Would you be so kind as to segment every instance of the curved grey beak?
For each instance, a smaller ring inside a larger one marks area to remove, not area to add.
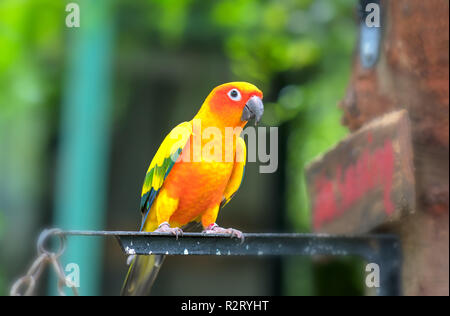
[[[242,113],[241,120],[243,121],[247,121],[251,119],[255,119],[255,123],[259,122],[264,112],[264,106],[262,101],[261,98],[260,98],[256,96],[252,96],[247,102]]]

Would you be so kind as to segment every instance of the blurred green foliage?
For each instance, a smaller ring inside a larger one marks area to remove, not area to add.
[[[121,33],[122,24],[135,25],[134,31],[145,33],[152,46],[182,55],[193,52],[207,56],[212,51],[219,51],[227,61],[234,80],[243,80],[255,83],[265,92],[266,111],[263,124],[283,127],[287,129],[287,150],[284,162],[287,216],[285,220],[289,230],[310,231],[310,215],[303,171],[306,163],[341,139],[348,132],[341,125],[337,103],[343,96],[349,75],[351,56],[357,34],[353,16],[356,4],[354,0],[225,0],[212,1],[192,0],[153,0],[141,1],[115,0],[117,35],[122,38],[117,47],[117,55],[134,50],[142,44],[133,40],[133,35]],[[67,29],[63,27],[65,16],[64,7],[69,1],[41,0],[1,0],[0,5],[0,190],[0,208],[15,210],[0,219],[0,234],[2,220],[8,222],[2,227],[16,227],[19,216],[30,216],[38,196],[42,194],[42,167],[51,138],[56,131],[67,45]],[[311,268],[299,270],[296,261],[286,264],[286,294],[307,293],[295,279],[311,280]],[[130,16],[134,4],[138,10],[145,10],[146,19],[143,23]],[[125,111],[118,101],[116,115]]]
[[[60,72],[62,48],[63,42],[61,23],[64,17],[60,12],[64,12],[64,1],[45,0],[27,1],[2,0],[0,4],[0,53],[0,114],[4,116],[9,112],[10,118],[23,107],[41,106],[47,104],[46,97],[57,89],[59,85],[55,85],[56,77]],[[42,66],[48,66],[45,70]]]
[[[60,80],[63,64],[64,41],[62,24],[64,20],[64,2],[49,0],[1,0],[0,5],[0,247],[2,251],[0,258],[0,293],[7,293],[6,287],[10,285],[12,277],[18,275],[18,269],[25,269],[31,254],[35,254],[34,242],[29,242],[36,237],[37,227],[42,226],[42,218],[46,215],[41,208],[42,199],[49,187],[49,180],[46,174],[49,142],[54,131],[57,101],[61,89]]]

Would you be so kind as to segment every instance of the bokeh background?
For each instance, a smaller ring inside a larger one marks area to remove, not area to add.
[[[220,214],[219,224],[249,232],[309,232],[310,216],[303,174],[304,165],[346,135],[337,104],[344,95],[357,36],[357,0],[140,0],[65,1],[45,0],[0,0],[0,294],[8,294],[12,282],[26,271],[36,254],[36,240],[42,228],[136,230],[140,222],[139,197],[145,172],[162,139],[178,123],[192,118],[211,89],[227,81],[250,81],[264,91],[265,112],[262,126],[279,126],[279,168],[274,174],[259,174],[258,163],[249,163],[241,190]],[[168,257],[153,290],[155,294],[184,295],[265,295],[362,294],[362,270],[352,258],[332,261],[307,258]],[[78,262],[81,268],[81,294],[118,295],[127,269],[124,256],[114,240],[72,238],[68,245],[68,253],[63,262]],[[80,5],[81,28],[67,28],[65,7],[70,1]],[[55,282],[45,274],[38,289],[41,294],[54,293]]]

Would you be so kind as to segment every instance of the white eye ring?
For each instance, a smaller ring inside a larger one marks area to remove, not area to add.
[[[241,94],[238,90],[234,88],[235,89],[231,89],[228,93],[229,98],[234,101],[240,101],[241,99]]]

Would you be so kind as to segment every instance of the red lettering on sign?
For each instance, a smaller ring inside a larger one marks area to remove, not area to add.
[[[336,179],[329,179],[325,176],[322,176],[317,179],[315,185],[317,194],[313,203],[314,210],[313,224],[315,229],[320,228],[323,224],[335,218],[349,210],[353,205],[362,199],[365,195],[378,186],[381,186],[383,193],[383,203],[385,212],[388,216],[392,214],[395,209],[390,196],[392,188],[394,169],[394,152],[391,140],[387,140],[382,147],[370,152],[366,148],[356,162],[356,163],[345,167],[337,166]]]

